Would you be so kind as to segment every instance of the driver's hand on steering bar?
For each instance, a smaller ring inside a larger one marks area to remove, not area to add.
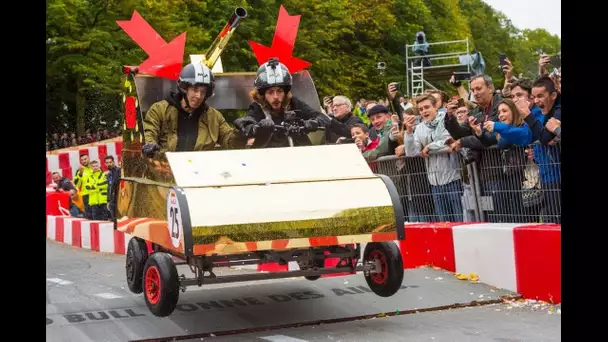
[[[249,129],[247,131],[247,136],[251,137],[255,137],[259,133],[266,134],[270,134],[274,129],[274,121],[271,120],[273,119],[262,119],[262,120],[254,125],[251,125]]]
[[[318,130],[319,128],[319,122],[315,120],[307,120],[304,122],[305,128],[306,130],[310,132],[314,132]]]
[[[271,119],[263,119],[258,122],[258,126],[263,129],[273,129],[275,125],[273,120]]]
[[[234,121],[234,124],[237,129],[245,131],[245,129],[252,125],[257,124],[257,121],[252,117],[248,116],[244,116],[239,118]]]

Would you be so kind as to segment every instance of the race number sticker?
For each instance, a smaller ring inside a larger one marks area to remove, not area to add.
[[[168,194],[167,201],[167,211],[168,229],[171,240],[173,247],[178,248],[180,244],[181,240],[182,224],[182,214],[180,209],[179,204],[175,190],[171,189]]]

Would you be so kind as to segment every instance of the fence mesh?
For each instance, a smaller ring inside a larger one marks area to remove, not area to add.
[[[444,221],[459,222],[561,223],[561,144],[557,143],[550,145],[533,144],[524,148],[517,146],[506,148],[493,147],[479,151],[462,150],[457,153],[442,152],[426,157],[402,157],[390,156],[382,157],[370,164],[374,171],[389,176],[397,187],[408,222],[440,222]]]

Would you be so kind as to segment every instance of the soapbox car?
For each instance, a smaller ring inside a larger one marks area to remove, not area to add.
[[[188,286],[295,277],[315,280],[326,274],[363,273],[371,290],[379,296],[388,297],[396,293],[401,285],[404,273],[402,257],[395,241],[405,239],[403,211],[396,188],[389,177],[373,173],[355,145],[316,145],[303,147],[261,148],[196,152],[168,152],[151,159],[142,155],[142,117],[152,103],[167,96],[168,92],[175,89],[175,82],[158,77],[137,74],[135,68],[126,68],[125,121],[123,128],[122,173],[120,181],[115,184],[116,195],[115,228],[131,236],[126,253],[126,278],[129,289],[135,293],[143,293],[147,308],[158,317],[168,316],[174,311],[181,291]],[[253,86],[254,73],[217,73],[216,92],[213,105],[217,108],[245,109],[249,103],[247,93]],[[296,261],[299,270],[265,273],[261,272],[219,276],[214,273],[215,268],[240,265],[285,264]],[[294,75],[293,93],[314,108],[320,108],[317,92],[308,73],[304,71]],[[302,134],[300,127],[286,123],[276,128],[284,134]],[[190,277],[178,274],[178,265],[187,265],[194,274]],[[340,259],[336,266],[326,267],[327,258]]]

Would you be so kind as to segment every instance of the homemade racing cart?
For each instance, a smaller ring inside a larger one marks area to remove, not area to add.
[[[326,274],[362,272],[371,290],[379,296],[390,297],[401,287],[404,272],[402,258],[395,241],[405,239],[403,210],[394,184],[387,176],[373,174],[355,144],[276,148],[260,148],[195,152],[169,152],[152,159],[142,156],[142,116],[153,101],[144,99],[163,99],[174,87],[174,81],[138,74],[132,67],[127,70],[125,102],[125,123],[123,127],[122,176],[116,187],[116,229],[131,235],[126,254],[126,276],[129,289],[135,293],[144,293],[145,302],[152,313],[161,317],[170,315],[176,306],[180,293],[188,286],[295,277],[315,280]],[[292,261],[298,262],[299,270],[217,276],[215,268],[270,263],[286,264]],[[318,104],[318,95],[307,72],[294,77],[294,96],[311,99],[308,105]],[[245,93],[254,86],[252,79],[250,83],[225,81],[232,84],[239,83],[242,89],[230,92]],[[187,265],[194,274],[189,277],[178,274],[177,265]],[[302,133],[292,123],[283,125],[283,134]],[[324,267],[327,258],[336,258],[340,260],[335,267]],[[215,100],[223,96],[222,87],[217,87]],[[217,80],[231,76],[219,73]],[[228,26],[238,13],[238,8]]]

